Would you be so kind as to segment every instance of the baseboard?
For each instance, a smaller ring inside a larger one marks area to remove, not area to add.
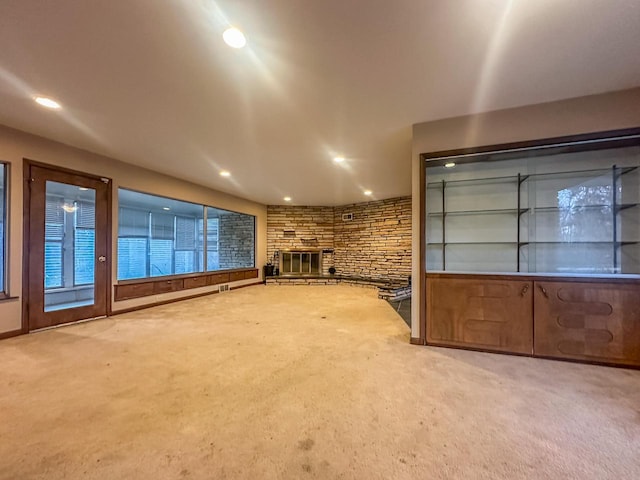
[[[0,340],[17,336],[27,333],[20,329],[16,329],[18,330],[14,330],[0,333]]]
[[[188,300],[219,293],[219,290],[216,290],[188,296],[165,300],[148,304],[132,307],[120,310],[113,311],[108,315],[110,316],[133,312],[145,309],[177,302],[185,300]],[[260,285],[264,284],[260,281],[249,284],[237,286],[231,286],[229,290],[234,290],[250,286]]]
[[[260,285],[264,285],[264,283],[263,281],[260,281],[256,282],[244,285],[235,286],[231,286],[230,289],[231,290],[235,290],[241,288],[252,286]]]
[[[410,339],[410,343],[413,345],[424,345],[426,344],[425,339],[417,337],[411,337]]]

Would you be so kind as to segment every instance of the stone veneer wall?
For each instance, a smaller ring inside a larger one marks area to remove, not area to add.
[[[328,250],[333,253],[324,252],[322,260],[323,273],[328,275],[328,267],[334,266],[338,275],[367,277],[371,278],[407,280],[411,273],[411,197],[402,197],[392,199],[334,207],[272,206],[267,206],[267,259],[273,259],[276,251],[291,249]],[[353,213],[353,221],[342,221],[342,213]]]
[[[371,278],[407,279],[411,274],[411,197],[400,197],[385,200],[341,206],[334,209],[334,241],[336,273],[345,276],[361,276]],[[353,213],[353,220],[343,222],[342,214]]]
[[[249,267],[254,267],[255,218],[254,216],[233,213],[225,214],[219,216],[218,243],[219,263],[221,269],[227,269]]]
[[[334,239],[333,226],[334,207],[308,206],[267,206],[267,259],[273,261],[275,266],[279,266],[279,256],[274,259],[274,255],[276,251],[300,249],[305,250],[332,250]],[[322,253],[322,266],[323,274],[328,274],[329,267],[333,266],[332,253]]]

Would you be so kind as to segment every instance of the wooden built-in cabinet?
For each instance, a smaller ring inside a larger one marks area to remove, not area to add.
[[[427,274],[427,344],[455,347],[620,365],[640,366],[640,279],[588,280],[580,278],[484,275],[480,274],[435,274]]]
[[[532,299],[533,291],[531,282],[527,280],[494,280],[443,278],[428,281],[428,306],[427,341],[433,345],[458,346],[527,354],[532,354],[533,334]]]
[[[534,318],[535,334],[534,351],[536,355],[550,357],[640,366],[640,286],[635,284],[585,283],[575,282],[541,281],[536,283],[534,302]]]
[[[208,274],[203,274],[187,276],[178,278],[164,278],[148,279],[128,281],[115,285],[115,301],[127,300],[157,294],[165,293],[226,283],[247,279],[258,278],[258,269],[243,269],[238,270]]]

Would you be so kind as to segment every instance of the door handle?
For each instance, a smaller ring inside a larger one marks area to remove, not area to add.
[[[542,285],[538,285],[539,288],[545,297],[545,298],[549,298],[548,294],[546,290]]]
[[[99,256],[98,259],[98,261],[102,263],[106,262],[106,256]]]

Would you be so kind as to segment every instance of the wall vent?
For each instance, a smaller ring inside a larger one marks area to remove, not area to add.
[[[220,293],[225,292],[230,290],[230,288],[229,284],[223,284],[219,285],[219,291]]]
[[[352,221],[353,219],[353,213],[345,213],[343,214],[342,215],[342,220],[345,221]]]

